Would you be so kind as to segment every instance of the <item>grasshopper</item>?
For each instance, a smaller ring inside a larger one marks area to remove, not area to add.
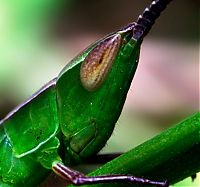
[[[111,135],[122,110],[130,85],[135,73],[139,59],[140,47],[144,37],[148,33],[155,21],[171,0],[155,0],[144,11],[139,17],[137,21],[129,24],[125,27],[104,37],[87,48],[64,67],[60,74],[45,85],[37,92],[10,112],[5,118],[0,121],[0,182],[1,186],[33,186],[38,185],[51,170],[66,180],[76,185],[117,182],[127,182],[168,187],[168,181],[155,181],[128,175],[106,175],[102,176],[88,177],[81,173],[72,169],[68,166],[78,163],[84,162],[84,160],[98,153],[103,147]]]

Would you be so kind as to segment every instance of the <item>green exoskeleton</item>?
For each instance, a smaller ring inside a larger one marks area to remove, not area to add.
[[[87,177],[81,173],[73,170],[68,167],[74,163],[82,162],[87,158],[92,156],[98,153],[106,143],[112,133],[123,107],[129,88],[137,67],[140,50],[140,46],[144,37],[149,31],[155,20],[166,7],[170,0],[156,0],[140,15],[137,21],[107,36],[91,45],[69,63],[64,68],[59,75],[48,83],[37,92],[9,113],[5,118],[0,121],[0,186],[37,186],[51,170],[63,178],[76,185],[109,182],[129,182],[160,186],[168,186],[167,181],[159,182],[127,175],[112,175],[91,177]]]

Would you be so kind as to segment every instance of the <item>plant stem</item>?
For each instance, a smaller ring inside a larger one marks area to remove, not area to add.
[[[107,163],[93,172],[88,175],[92,176],[108,174],[128,174],[138,176],[155,180],[168,180],[170,184],[173,184],[200,171],[200,113],[198,112],[181,122],[175,126],[165,131],[128,152]],[[123,184],[107,184],[109,185],[102,184],[88,185],[88,187],[111,186],[120,186]]]

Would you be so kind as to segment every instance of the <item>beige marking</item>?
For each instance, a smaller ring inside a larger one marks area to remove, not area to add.
[[[97,89],[102,84],[105,79],[111,68],[118,51],[121,41],[121,36],[120,34],[116,34],[104,40],[93,49],[92,50],[85,59],[81,66],[80,73],[80,77],[83,87],[89,91],[93,91]]]

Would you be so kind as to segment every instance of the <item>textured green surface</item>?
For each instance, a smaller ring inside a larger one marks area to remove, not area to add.
[[[58,128],[57,108],[56,103],[56,97],[54,88],[50,88],[45,91],[23,107],[19,110],[11,117],[7,120],[4,124],[5,131],[11,143],[13,150],[14,154],[18,157],[28,154],[35,151],[43,144],[50,139],[50,137],[54,136]]]
[[[20,159],[15,157],[15,155],[13,155],[12,147],[9,141],[6,136],[4,136],[4,137],[0,142],[0,177],[1,175],[0,182],[0,186],[3,187],[16,187],[35,186],[40,182],[44,180],[46,176],[49,172],[41,166],[41,164],[32,157],[28,156],[30,155],[20,158]],[[0,135],[5,135],[3,128],[1,128],[0,131]],[[34,173],[34,178],[33,175],[33,171]]]
[[[173,184],[200,171],[200,113],[198,112],[175,126],[165,131],[159,135],[144,143],[132,150],[126,153],[106,164],[100,168],[90,174],[91,175],[114,174],[130,174],[138,176],[142,176],[153,179],[160,180],[166,179],[169,180],[170,184]],[[122,185],[111,184],[106,185],[109,186],[120,186]],[[94,186],[107,186],[104,184],[102,185],[91,185]]]
[[[55,90],[54,87],[50,87],[25,105],[6,121],[4,122],[4,126],[1,126],[0,139],[0,172],[1,180],[9,185],[14,186],[34,186],[43,180],[49,172],[44,168],[51,168],[51,164],[52,160],[59,159],[56,153],[59,145],[59,141],[55,141],[55,137],[58,127],[57,111]]]

